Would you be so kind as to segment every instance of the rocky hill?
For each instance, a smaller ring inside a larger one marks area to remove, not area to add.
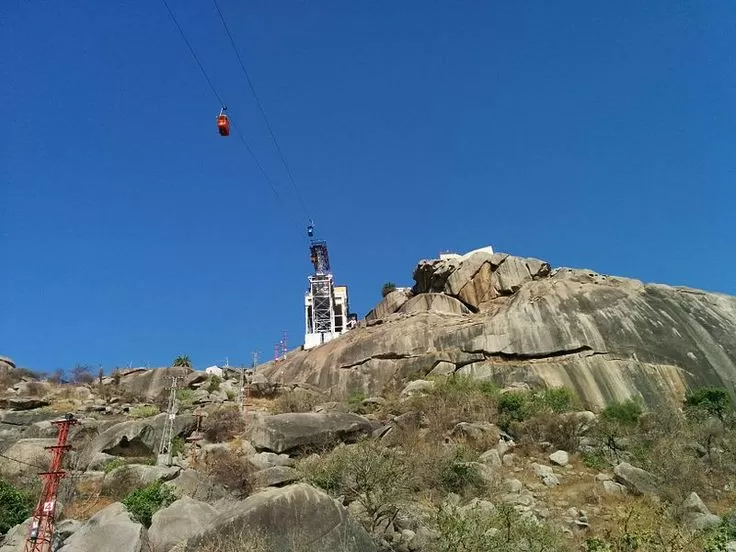
[[[736,376],[736,298],[687,288],[642,283],[638,280],[602,275],[584,269],[552,268],[544,261],[480,251],[457,259],[420,261],[414,272],[415,284],[411,291],[394,290],[378,304],[359,327],[340,338],[309,351],[293,351],[284,361],[267,365],[258,371],[270,380],[285,383],[303,382],[329,392],[334,398],[344,398],[355,392],[378,396],[405,379],[456,373],[492,380],[502,386],[525,383],[534,387],[566,386],[573,389],[589,407],[602,407],[609,401],[638,397],[651,406],[662,401],[680,402],[687,388],[715,385],[732,389]]]
[[[735,298],[599,275],[586,270],[554,269],[540,260],[477,252],[461,258],[419,262],[414,274],[415,287],[390,292],[354,331],[311,351],[291,351],[285,360],[265,365],[246,377],[245,404],[239,404],[240,373],[231,369],[219,377],[185,366],[119,371],[98,379],[82,372],[71,384],[41,378],[0,356],[0,552],[22,552],[40,488],[37,473],[47,466],[57,430],[51,422],[71,412],[79,423],[72,427],[53,540],[58,552],[425,552],[635,552],[725,552],[736,550],[736,403],[733,399]],[[181,377],[171,441],[166,430],[169,376]],[[171,460],[158,454],[162,442],[171,446]]]

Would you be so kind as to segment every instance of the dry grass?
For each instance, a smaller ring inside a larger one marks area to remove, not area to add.
[[[65,519],[73,519],[81,521],[86,521],[97,513],[116,501],[113,498],[101,496],[88,496],[79,498],[64,506],[63,514]]]
[[[245,423],[240,409],[236,406],[221,406],[209,414],[204,423],[204,431],[206,439],[211,442],[226,442],[243,433],[245,429]]]
[[[275,413],[306,412],[311,412],[315,407],[325,400],[316,393],[299,389],[291,391],[287,392],[280,395],[273,401],[272,406]]]

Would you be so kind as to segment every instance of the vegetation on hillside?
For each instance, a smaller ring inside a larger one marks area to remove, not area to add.
[[[17,488],[5,479],[0,478],[0,534],[6,534],[11,528],[27,519],[31,512],[33,505],[33,498],[30,493]]]
[[[133,491],[124,498],[122,502],[134,519],[146,527],[150,527],[153,514],[160,509],[168,506],[176,500],[176,496],[170,488],[166,486],[159,480],[142,488],[137,489]]]
[[[392,427],[389,432],[362,438],[358,442],[301,451],[295,466],[307,481],[339,499],[376,539],[396,549],[402,548],[389,540],[406,528],[426,527],[424,552],[466,551],[615,552],[725,552],[726,543],[736,539],[736,526],[729,513],[733,505],[732,487],[736,484],[736,416],[729,392],[715,387],[689,391],[680,408],[665,405],[649,409],[636,399],[614,402],[596,414],[583,411],[579,400],[570,389],[501,389],[492,382],[455,376],[434,378],[408,398],[395,393],[371,402],[358,389],[336,408],[364,414]],[[251,494],[258,479],[249,458],[242,412],[235,404],[206,406],[208,414],[203,423],[206,442],[223,444],[203,451],[194,467],[239,499]],[[117,470],[121,485],[100,498],[99,489],[79,491],[68,510],[85,516],[121,497],[133,518],[148,526],[154,513],[176,499],[169,487],[160,483],[144,486],[140,478],[125,478],[125,470]],[[596,474],[611,475],[615,466],[623,461],[650,472],[657,482],[657,497],[608,494]],[[28,517],[33,497],[16,488],[21,478],[0,482],[0,531],[5,531]],[[300,388],[258,401],[272,412],[307,412],[328,399],[317,392]],[[694,491],[724,520],[719,526],[688,530],[683,502]],[[570,454],[570,469],[553,467],[560,485],[545,486],[531,468],[533,463],[550,466],[549,453],[561,449]],[[127,464],[152,462],[150,458],[115,458],[99,468],[107,474]],[[157,407],[140,403],[127,413],[132,419],[156,415]],[[178,393],[181,409],[193,408],[195,391],[181,388]],[[587,512],[582,529],[565,520],[569,509]],[[233,390],[219,378],[211,377],[201,386],[209,391]],[[56,387],[54,397],[74,397],[76,383]],[[177,436],[173,452],[186,452],[185,441]]]

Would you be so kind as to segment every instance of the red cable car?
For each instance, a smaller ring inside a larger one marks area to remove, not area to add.
[[[229,136],[230,132],[230,123],[228,117],[223,113],[226,108],[222,108],[217,118],[217,126],[220,136]]]

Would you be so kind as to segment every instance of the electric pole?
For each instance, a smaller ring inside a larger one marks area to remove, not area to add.
[[[78,423],[72,414],[66,414],[65,419],[52,422],[59,430],[56,445],[44,448],[51,451],[51,459],[48,471],[39,474],[43,481],[43,488],[33,515],[28,537],[23,552],[50,552],[53,542],[55,530],[55,518],[58,492],[60,481],[67,475],[62,466],[64,455],[71,447],[67,443],[69,428]]]
[[[170,467],[172,463],[172,448],[174,433],[174,423],[178,409],[177,390],[178,379],[184,379],[180,376],[170,376],[171,384],[166,418],[164,424],[159,449],[158,462],[161,462],[162,457],[165,455],[165,464]]]

